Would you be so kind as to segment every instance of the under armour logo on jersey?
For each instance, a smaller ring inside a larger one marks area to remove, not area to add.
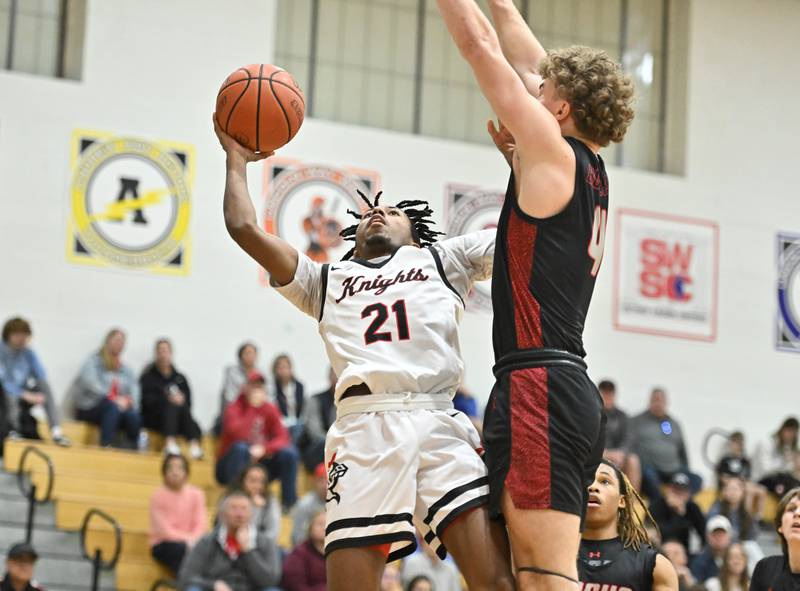
[[[373,280],[365,280],[363,275],[347,277],[342,283],[342,294],[334,301],[338,304],[348,296],[352,296],[363,291],[374,291],[376,295],[381,295],[389,288],[399,283],[403,283],[415,281],[426,281],[430,278],[423,273],[421,269],[412,268],[407,271],[400,271],[394,278],[383,278],[379,273]]]
[[[588,554],[589,559],[594,558],[600,558],[601,556],[601,552],[591,552],[591,550]]]
[[[328,469],[328,492],[330,493],[330,497],[326,499],[326,503],[335,500],[339,505],[341,497],[334,489],[338,483],[339,479],[343,477],[348,470],[348,466],[335,462],[336,453],[334,453],[327,465]]]

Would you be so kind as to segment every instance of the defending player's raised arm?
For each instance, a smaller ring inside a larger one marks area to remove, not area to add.
[[[515,138],[521,155],[525,155],[529,165],[540,159],[552,159],[559,156],[563,157],[563,150],[568,148],[563,141],[558,123],[553,115],[528,92],[520,78],[503,55],[497,35],[489,21],[473,0],[437,0],[441,14],[461,54],[470,65],[481,89],[494,111]]]
[[[512,0],[489,0],[490,11],[504,56],[522,80],[528,92],[535,96],[539,96],[539,87],[542,79],[539,73],[539,64],[546,55],[546,51],[535,36],[514,4]]]
[[[247,185],[246,167],[248,163],[266,158],[272,154],[258,154],[243,147],[222,131],[214,117],[214,129],[226,154],[226,181],[223,206],[226,227],[233,240],[249,255],[268,271],[273,281],[281,285],[289,284],[294,278],[298,263],[298,253],[293,247],[278,237],[266,232],[259,227]]]

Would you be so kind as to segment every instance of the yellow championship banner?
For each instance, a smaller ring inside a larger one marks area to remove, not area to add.
[[[75,130],[72,135],[69,221],[67,236],[67,259],[73,263],[144,270],[148,272],[181,275],[188,275],[190,260],[190,237],[191,197],[194,172],[194,148],[190,145],[173,141],[151,140],[117,135],[110,132]]]

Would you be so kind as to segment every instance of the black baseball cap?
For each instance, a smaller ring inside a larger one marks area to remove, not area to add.
[[[670,480],[670,484],[677,487],[686,488],[686,489],[690,488],[690,479],[688,475],[684,472],[678,471],[672,475]]]
[[[23,542],[12,545],[8,552],[7,559],[19,559],[28,556],[35,562],[38,558],[38,554],[32,545],[24,542]]]

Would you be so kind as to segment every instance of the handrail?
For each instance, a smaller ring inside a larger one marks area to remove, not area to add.
[[[36,446],[28,445],[23,451],[21,456],[17,473],[17,477],[18,485],[23,496],[29,497],[32,489],[36,487],[31,486],[31,489],[26,489],[24,482],[26,460],[30,454],[37,455],[46,463],[48,475],[48,485],[43,500],[36,499],[36,503],[45,503],[50,500],[54,483],[54,469],[52,461],[49,456]]]
[[[717,436],[724,437],[726,440],[730,438],[731,432],[720,428],[711,428],[704,437],[702,445],[702,458],[706,465],[714,472],[716,472],[716,462],[709,456],[709,445],[712,438]]]
[[[101,510],[96,508],[91,508],[86,514],[83,520],[80,531],[80,537],[81,551],[83,558],[92,561],[97,561],[98,567],[103,570],[113,570],[119,558],[122,548],[121,529],[118,523],[113,517]],[[85,548],[88,525],[91,519],[95,515],[107,521],[113,528],[115,536],[115,550],[110,561],[97,560],[100,553],[98,549],[95,556],[90,556]]]
[[[157,591],[163,587],[164,587],[178,591],[178,586],[176,581],[169,579],[159,579],[154,582],[149,591]]]

